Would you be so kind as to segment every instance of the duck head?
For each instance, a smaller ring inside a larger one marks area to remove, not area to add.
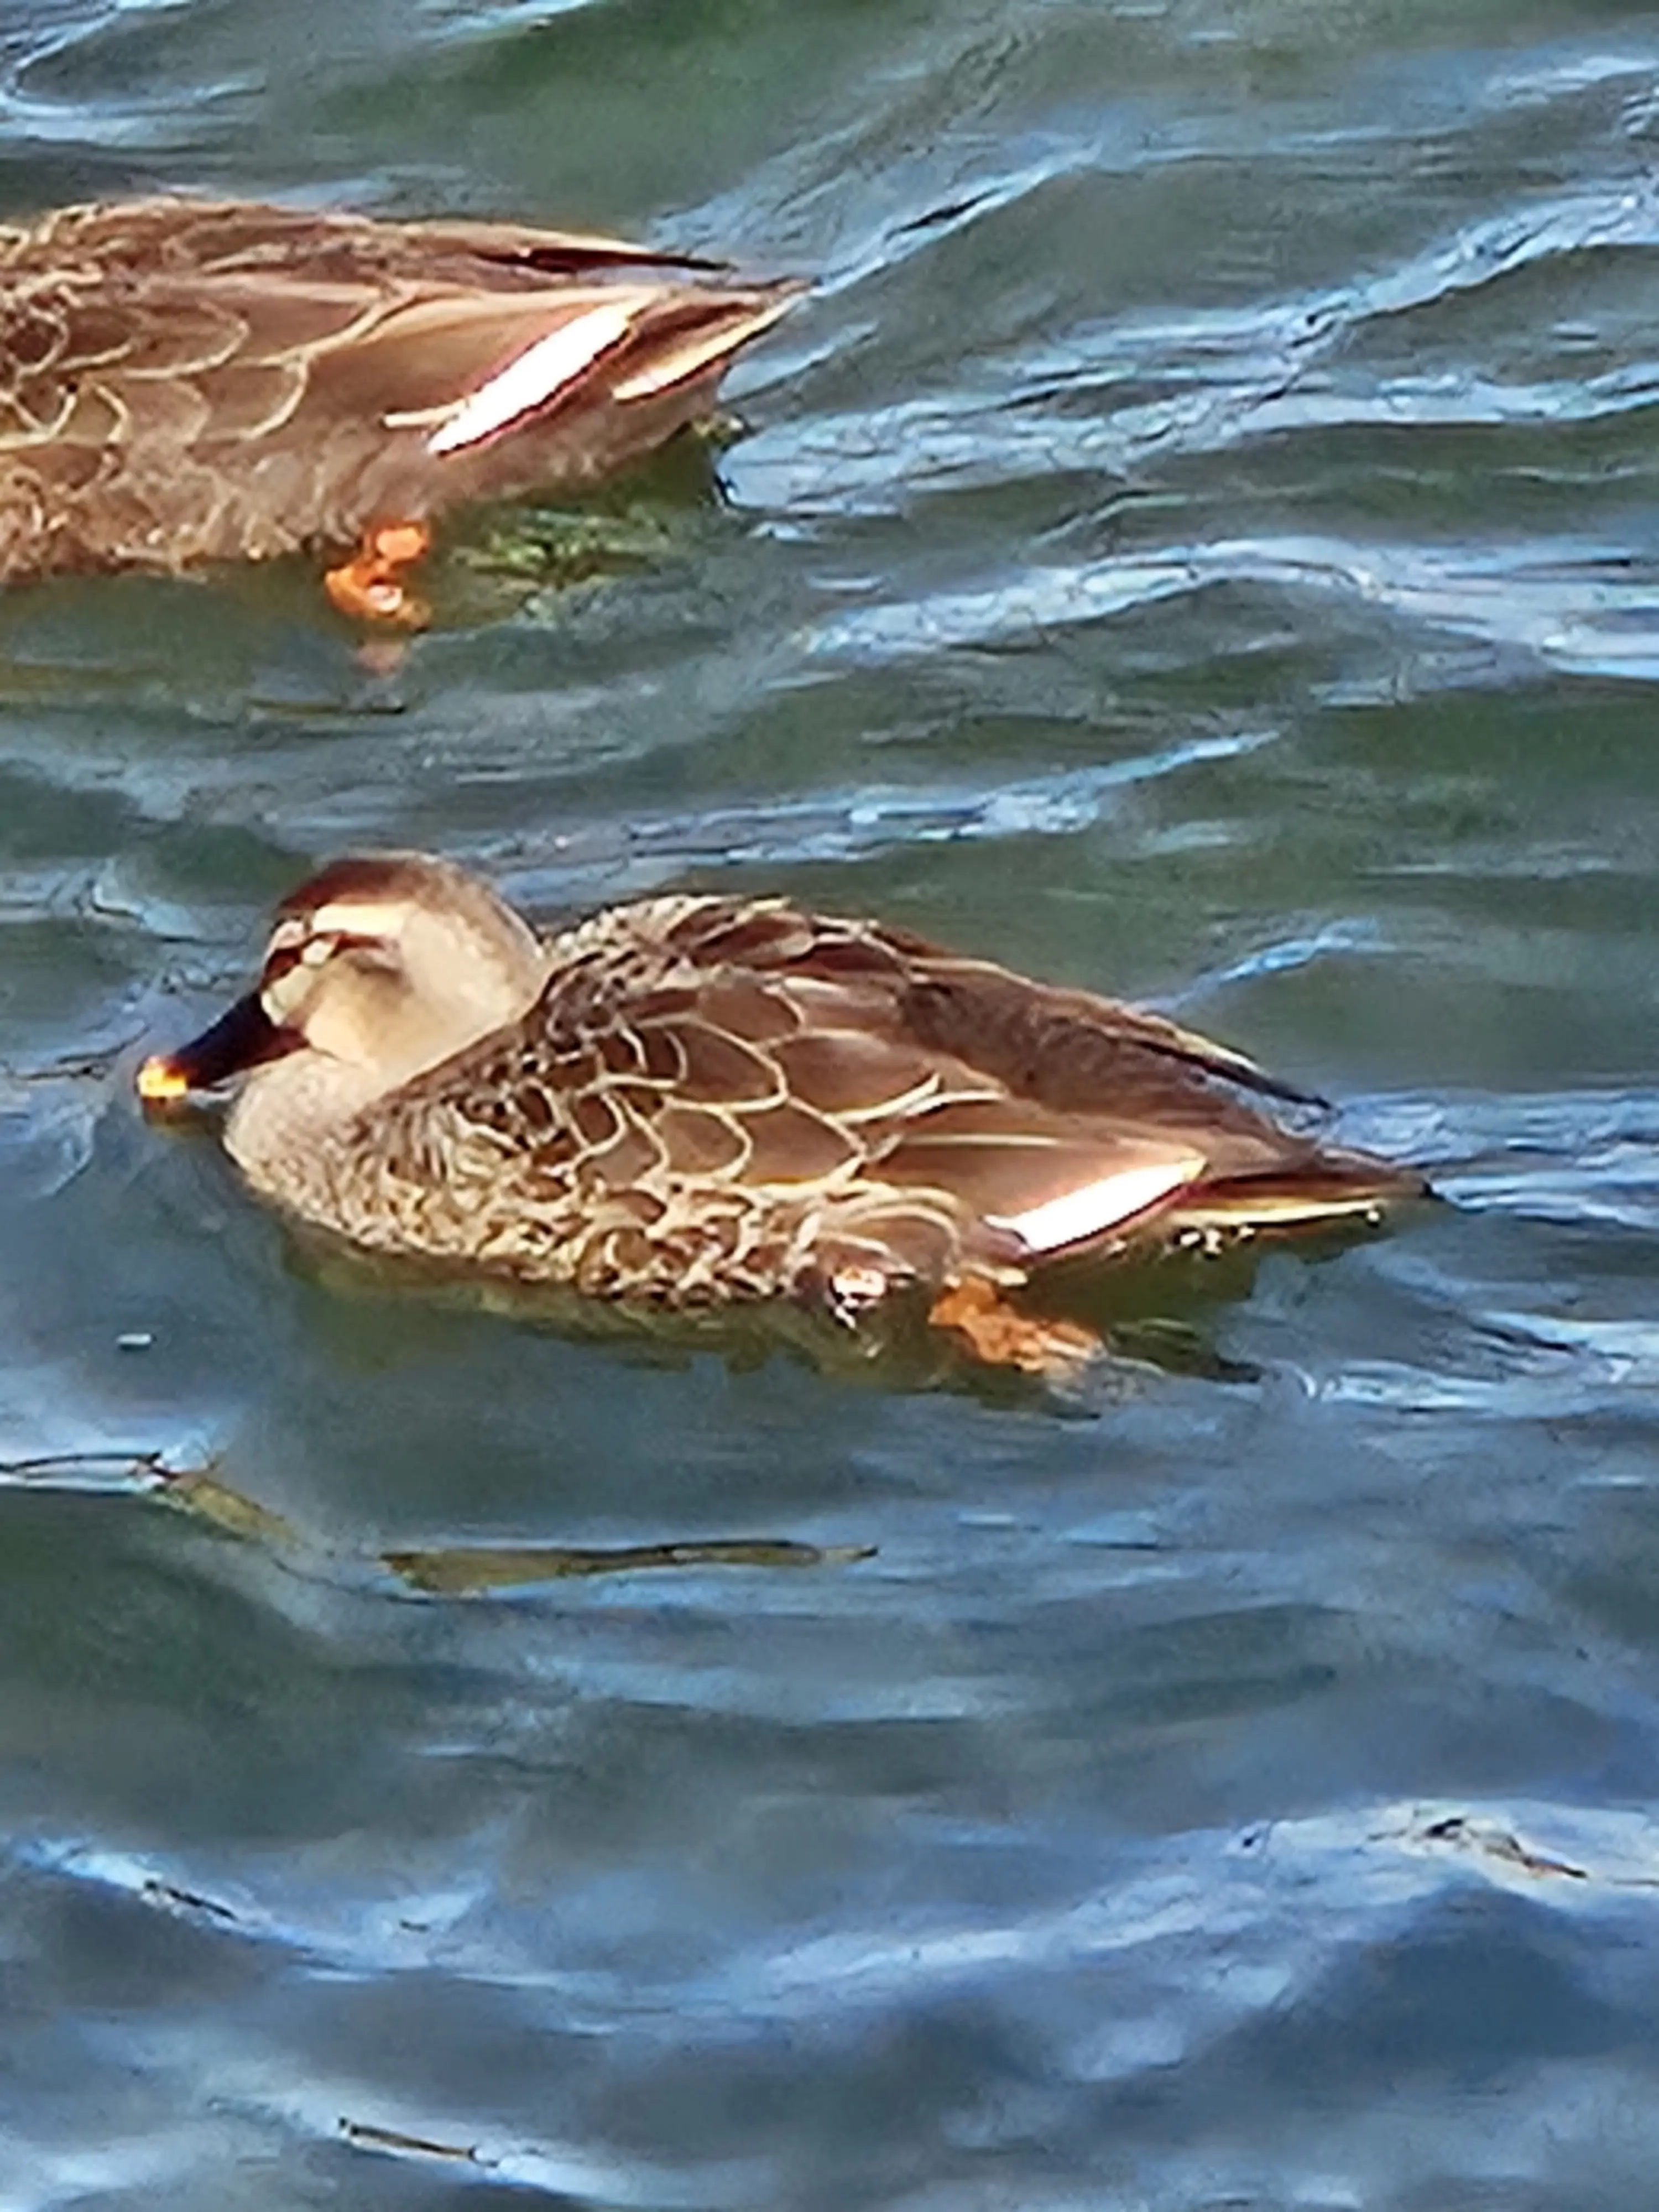
[[[304,1056],[310,1074],[335,1077],[361,1102],[392,1090],[529,1011],[547,977],[546,956],[529,927],[486,885],[448,862],[418,854],[395,853],[337,859],[293,893],[278,908],[258,985],[188,1045],[147,1060],[137,1076],[139,1096],[148,1103],[165,1103]]]

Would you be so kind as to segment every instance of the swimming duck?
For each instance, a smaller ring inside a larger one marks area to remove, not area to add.
[[[1021,1313],[1007,1295],[1054,1262],[1371,1219],[1426,1188],[1419,1174],[1300,1132],[1264,1103],[1317,1104],[1237,1053],[1153,1014],[947,951],[890,925],[817,915],[777,898],[665,896],[601,913],[544,941],[483,882],[444,859],[394,852],[335,860],[280,904],[257,987],[190,1045],[144,1063],[137,1086],[147,1103],[168,1102],[240,1079],[224,1142],[248,1184],[291,1215],[356,1245],[622,1301],[679,1308],[770,1298],[808,1303],[851,1324],[893,1294],[914,1289],[980,1358],[1041,1370],[1066,1367],[1098,1344],[1077,1326]]]
[[[343,213],[161,196],[125,204],[72,205],[0,234],[0,580],[16,582],[68,570],[182,570],[203,562],[266,558],[306,547],[358,550],[327,573],[329,594],[349,615],[419,623],[425,613],[404,573],[428,548],[431,519],[454,503],[589,483],[709,413],[718,382],[736,351],[783,314],[802,287],[720,280],[708,264],[616,240],[488,222],[387,222]]]

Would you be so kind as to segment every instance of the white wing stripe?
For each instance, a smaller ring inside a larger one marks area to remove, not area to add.
[[[1185,1158],[1127,1170],[1106,1177],[1018,1214],[986,1217],[989,1225],[1012,1232],[1034,1254],[1049,1253],[1086,1242],[1138,1214],[1194,1180],[1204,1164],[1194,1155]]]
[[[440,455],[477,444],[520,417],[545,405],[598,357],[627,334],[634,317],[631,307],[608,303],[586,312],[532,344],[462,402],[427,441],[427,451]]]

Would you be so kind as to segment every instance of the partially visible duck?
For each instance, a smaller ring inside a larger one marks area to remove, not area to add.
[[[1369,1220],[1426,1189],[1414,1170],[1322,1141],[1268,1112],[1266,1101],[1311,1103],[1240,1055],[1152,1014],[945,951],[898,928],[805,913],[781,899],[667,896],[605,912],[544,942],[483,882],[447,861],[409,852],[336,860],[280,905],[257,988],[191,1044],[144,1063],[137,1088],[152,1103],[240,1079],[224,1140],[250,1186],[292,1215],[360,1247],[661,1308],[774,1299],[808,1303],[847,1321],[909,1289],[981,1358],[1040,1370],[1068,1364],[1097,1341],[1073,1325],[1021,1313],[1008,1295],[1051,1264]]]
[[[453,503],[587,483],[709,414],[719,380],[738,349],[779,319],[802,288],[791,283],[732,283],[696,260],[614,240],[486,222],[386,222],[345,213],[165,197],[124,204],[73,205],[0,233],[0,582],[72,570],[180,570],[204,562],[265,558],[305,547],[353,555],[329,570],[330,595],[350,615],[417,623],[424,614],[404,574],[428,547],[432,520]]]

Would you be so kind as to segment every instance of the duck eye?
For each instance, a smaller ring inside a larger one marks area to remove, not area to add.
[[[331,936],[312,936],[300,948],[299,957],[308,967],[320,967],[336,952],[338,940]]]
[[[402,975],[403,961],[396,945],[382,938],[365,937],[356,938],[341,937],[330,941],[330,952],[337,951],[346,957],[353,966],[372,974]]]

